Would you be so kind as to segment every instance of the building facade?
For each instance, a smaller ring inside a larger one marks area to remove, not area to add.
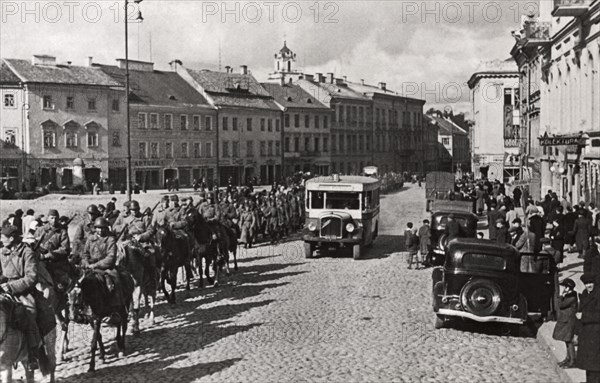
[[[11,122],[21,113],[24,136],[23,145],[25,164],[21,167],[26,169],[24,176],[30,188],[40,185],[51,185],[55,187],[97,183],[108,176],[109,144],[109,121],[115,120],[115,115],[120,115],[125,91],[120,84],[98,69],[91,66],[75,66],[70,63],[58,64],[54,56],[36,55],[31,61],[19,59],[4,59],[4,63],[21,82],[23,98],[21,108],[17,104],[18,113],[13,110]]]
[[[220,184],[225,185],[231,180],[236,186],[255,178],[261,184],[271,184],[282,177],[281,145],[282,123],[281,111],[271,96],[249,72],[246,66],[242,65],[239,73],[234,73],[230,67],[226,67],[226,72],[188,69],[176,63],[176,72],[201,94],[216,110],[216,139],[219,144],[216,148],[217,170]]]
[[[426,173],[433,171],[441,171],[443,168],[441,163],[445,153],[448,158],[449,154],[444,147],[440,148],[439,137],[439,126],[431,117],[426,114],[422,114],[423,128],[423,157],[424,168],[423,172]]]
[[[483,62],[467,83],[471,90],[472,112],[474,123],[471,136],[471,168],[476,178],[484,178],[506,182],[520,178],[525,145],[527,141],[521,126],[520,113],[519,73],[516,65],[512,59],[503,61],[499,60],[488,62]]]
[[[540,2],[540,13],[538,17],[524,17],[522,28],[516,35],[516,43],[511,52],[521,72],[521,87],[524,91],[524,105],[527,110],[524,121],[529,127],[529,169],[533,179],[540,186],[531,194],[536,198],[540,198],[551,190],[572,203],[583,201],[600,203],[600,28],[597,21],[600,17],[600,1],[584,0],[576,2],[559,0],[552,2]]]
[[[326,106],[295,83],[263,83],[262,85],[275,100],[282,112],[283,169],[286,177],[298,172],[307,172],[320,175],[329,175],[331,166],[330,135],[333,114],[332,110]]]
[[[130,84],[130,118],[132,169],[132,181],[148,189],[157,189],[165,187],[167,180],[177,180],[180,186],[191,186],[194,179],[200,182],[203,178],[209,183],[213,182],[216,172],[216,158],[215,154],[216,136],[216,109],[208,103],[206,99],[175,72],[154,70],[153,63],[129,60]],[[115,128],[110,131],[110,141],[109,180],[116,185],[126,184],[126,126],[113,124]],[[95,65],[120,84],[125,85],[125,60],[119,59],[116,66],[106,65]],[[124,106],[120,113],[125,113]]]
[[[469,134],[463,129],[456,124],[449,118],[445,118],[438,114],[426,114],[425,117],[428,125],[432,126],[431,131],[437,131],[436,142],[437,170],[444,171],[453,172],[457,174],[461,174],[469,170],[470,166],[470,155]]]

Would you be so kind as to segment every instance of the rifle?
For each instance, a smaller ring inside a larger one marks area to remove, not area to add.
[[[125,225],[119,234],[116,238],[117,243],[121,238],[128,228],[128,227],[129,226]],[[145,217],[146,215],[151,215],[158,206],[160,203],[160,201],[156,203],[152,209],[149,214],[146,213],[146,212],[142,214],[142,217]]]

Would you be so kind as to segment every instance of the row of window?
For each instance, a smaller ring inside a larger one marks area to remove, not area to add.
[[[334,122],[356,124],[360,126],[364,126],[366,122],[373,121],[372,110],[369,106],[366,109],[366,113],[364,107],[360,106],[342,105],[338,105],[335,111]],[[399,120],[398,121],[399,111],[392,109],[385,109],[375,108],[375,123],[384,125],[388,124],[398,124]],[[421,112],[414,112],[402,111],[402,124],[405,126],[421,126],[422,122],[422,116]]]
[[[53,129],[44,129],[43,132],[43,148],[57,148],[57,132]],[[64,146],[67,148],[78,148],[80,144],[79,139],[79,134],[75,132],[71,131],[66,131],[64,134]],[[99,145],[99,136],[97,132],[93,131],[88,131],[85,135],[85,141],[88,148],[97,148]]]
[[[138,142],[138,158],[143,159],[153,159],[164,158],[174,158],[174,144],[171,142],[164,142],[163,148],[161,149],[161,142]],[[179,147],[179,151],[177,153],[177,158],[209,158],[213,157],[213,142],[205,142],[204,145],[200,142],[195,142],[191,143],[187,142],[182,142]],[[192,151],[190,156],[190,150]]]
[[[165,113],[161,120],[158,113],[146,113],[140,112],[138,115],[138,129],[149,129],[156,130],[158,129],[173,130],[174,127],[173,114]],[[210,132],[213,128],[212,116],[207,116],[193,115],[191,121],[191,128],[196,131],[205,130]],[[179,130],[190,130],[190,122],[189,115],[185,114],[179,114]]]
[[[279,119],[272,119],[260,118],[260,131],[263,132],[267,131],[272,133],[274,128],[276,132],[280,132],[280,124],[281,124]],[[233,131],[238,131],[240,128],[239,121],[237,117],[222,117],[222,130],[227,131],[231,129]],[[246,118],[246,131],[250,132],[254,130],[254,122],[253,118]]]
[[[259,141],[260,151],[260,156],[279,156],[281,152],[280,141]],[[240,158],[239,145],[239,141],[222,141],[222,150],[221,157],[226,158]],[[255,157],[254,145],[254,141],[246,141],[246,157]]]
[[[54,97],[51,95],[43,95],[41,99],[42,109],[47,110],[55,110],[56,108]],[[5,108],[15,108],[16,104],[15,95],[11,93],[4,93],[3,104]],[[64,110],[74,110],[79,107],[78,102],[77,105],[75,96],[66,96],[64,102]],[[97,99],[94,97],[86,97],[84,103],[87,107],[87,111],[97,111]],[[120,112],[120,102],[119,98],[112,98],[112,112]]]
[[[301,119],[303,119],[303,127],[307,128],[311,128],[311,117],[309,114],[302,115],[298,114],[293,114],[294,124],[294,128],[301,128]],[[314,115],[312,119],[313,124],[312,127],[318,129],[322,127],[326,130],[329,126],[328,116]],[[290,127],[290,114],[284,114],[284,127]]]
[[[300,137],[293,137],[295,138],[286,137],[285,139],[284,148],[285,152],[329,152],[329,137],[323,137],[321,141],[321,137],[313,137],[311,141],[311,137],[303,137],[303,144],[302,149],[300,145],[301,142]]]

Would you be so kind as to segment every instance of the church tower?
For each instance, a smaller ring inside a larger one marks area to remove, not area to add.
[[[287,47],[287,42],[284,40],[284,44],[280,51],[274,55],[274,72],[270,73],[268,77],[269,82],[288,82],[297,80],[301,74],[295,67],[296,55],[294,52]]]

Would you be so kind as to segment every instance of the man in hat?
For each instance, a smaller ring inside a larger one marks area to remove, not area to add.
[[[83,252],[88,237],[96,232],[95,230],[94,223],[97,218],[101,216],[101,214],[98,208],[95,204],[92,204],[87,207],[85,216],[84,220],[79,223],[76,228],[73,240],[73,249],[72,253],[73,257],[71,261],[75,264],[79,264],[79,259],[74,258],[80,258]]]
[[[560,284],[562,290],[558,300],[556,323],[552,337],[556,340],[565,342],[567,353],[565,360],[559,363],[560,368],[571,368],[574,366],[576,359],[575,347],[573,341],[575,333],[575,327],[577,320],[576,316],[578,303],[577,294],[575,290],[575,282],[569,278],[565,278]]]
[[[159,226],[166,226],[168,223],[170,218],[169,197],[165,195],[161,197],[160,205],[153,214],[151,222],[151,226],[155,229]]]
[[[37,229],[35,236],[38,240],[37,245],[37,249],[40,254],[40,259],[52,277],[54,282],[55,288],[59,291],[63,291],[70,283],[70,275],[73,269],[69,263],[70,247],[70,240],[66,229],[60,224],[58,211],[54,209],[50,209],[47,216],[48,222],[43,226]]]
[[[580,319],[581,327],[578,336],[578,353],[576,363],[576,367],[586,371],[586,383],[600,383],[600,289],[596,286],[598,278],[595,274],[589,273],[585,273],[581,276],[581,280],[585,285],[585,289],[580,296],[580,301],[579,310],[582,314]]]
[[[38,353],[41,342],[41,335],[36,321],[37,313],[36,301],[32,293],[38,278],[38,258],[30,247],[21,242],[18,228],[14,226],[7,226],[1,229],[1,239],[3,246],[0,257],[0,291],[9,293],[16,297],[23,305],[25,310],[24,315],[13,322],[24,335],[27,343],[29,360],[28,367],[32,371],[38,368]]]
[[[497,209],[496,211],[497,204],[495,201],[491,202],[489,206],[489,210],[487,214],[488,219],[489,235],[489,239],[492,240],[496,240],[497,234],[497,229],[496,231],[497,225],[497,220],[501,217],[500,213]]]
[[[208,223],[214,223],[219,221],[220,215],[219,207],[215,202],[213,193],[209,192],[207,196],[207,203],[199,208],[199,212]]]

